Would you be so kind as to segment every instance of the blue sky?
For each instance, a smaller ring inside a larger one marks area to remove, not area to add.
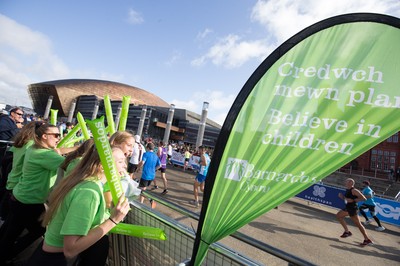
[[[76,78],[109,80],[123,83],[149,91],[180,108],[184,108],[200,114],[203,101],[210,102],[208,117],[222,124],[232,104],[245,82],[266,57],[284,41],[304,28],[323,19],[336,15],[354,12],[374,12],[400,17],[400,0],[337,0],[333,1],[307,0],[252,1],[248,0],[214,0],[192,1],[176,0],[162,1],[140,0],[136,1],[74,0],[0,0],[0,101],[15,105],[30,106],[27,88],[28,84],[52,80]]]

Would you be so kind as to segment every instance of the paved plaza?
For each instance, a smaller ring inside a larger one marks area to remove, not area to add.
[[[363,241],[363,237],[357,228],[353,225],[351,219],[346,219],[354,236],[343,239],[338,237],[343,233],[343,229],[335,217],[337,210],[321,205],[296,198],[292,198],[278,207],[263,215],[242,228],[238,231],[277,248],[278,248],[317,265],[400,265],[400,227],[383,223],[387,230],[381,232],[375,231],[375,222],[365,227],[368,233],[375,244],[371,246],[362,247],[358,244]],[[189,202],[193,197],[192,186],[195,175],[191,172],[185,172],[180,168],[170,168],[166,171],[169,182],[169,193],[164,198],[194,212],[200,212],[200,208],[193,207]],[[230,237],[222,239],[222,243],[259,262],[266,265],[287,265],[287,262],[280,260]],[[173,217],[180,222],[196,229],[198,225],[193,220],[171,211],[159,204],[156,210]],[[161,187],[153,192],[159,195],[162,191],[162,183],[158,173],[157,179],[158,183]]]
[[[301,258],[313,264],[320,265],[373,265],[398,266],[400,262],[400,227],[383,223],[387,230],[379,233],[373,229],[377,226],[373,223],[366,226],[368,233],[375,244],[371,246],[362,247],[358,244],[364,240],[358,229],[354,227],[349,218],[347,221],[354,236],[343,239],[339,237],[344,231],[335,218],[337,210],[321,205],[307,202],[297,198],[293,198],[284,203],[241,228],[239,231],[269,245]],[[195,175],[190,171],[185,172],[180,168],[168,168],[167,175],[169,182],[169,193],[161,197],[199,214],[201,209],[193,206],[188,202],[193,198],[192,186]],[[277,265],[288,265],[288,263],[282,260],[241,242],[231,237],[227,237],[220,242],[261,264],[272,266]],[[189,227],[197,229],[197,222],[165,207],[158,203],[156,210],[173,218]],[[158,172],[157,178],[159,189],[151,191],[160,197],[163,189],[161,179]],[[16,265],[20,265],[32,251],[31,247],[16,261]]]

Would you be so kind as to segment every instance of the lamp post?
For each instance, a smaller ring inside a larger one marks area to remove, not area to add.
[[[73,116],[75,111],[76,105],[76,99],[73,99],[71,103],[68,116],[67,121],[68,122],[72,122]]]
[[[92,116],[92,120],[96,119],[98,112],[99,107],[99,103],[100,102],[96,101],[93,111]]]
[[[169,139],[170,133],[171,128],[174,114],[175,106],[174,104],[171,104],[169,109],[167,121],[166,125],[166,129],[165,129],[163,141],[164,145],[166,145],[167,144]]]
[[[199,125],[199,128],[196,143],[196,149],[197,151],[198,147],[202,145],[203,141],[204,134],[206,123],[208,111],[209,103],[207,102],[203,102],[203,105],[201,117]]]
[[[51,105],[52,105],[53,97],[54,96],[49,96],[48,100],[44,114],[43,118],[44,120],[48,119],[50,111]]]
[[[137,135],[142,136],[142,133],[143,129],[146,116],[147,110],[147,106],[145,105],[143,105],[142,108],[139,124],[137,131]]]
[[[118,106],[117,113],[115,119],[115,131],[118,131],[119,125],[121,114],[122,109],[122,105],[121,104]]]

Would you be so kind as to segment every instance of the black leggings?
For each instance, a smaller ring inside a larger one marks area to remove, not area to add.
[[[5,261],[14,257],[29,246],[45,233],[45,228],[41,226],[39,219],[45,210],[44,204],[23,204],[11,196],[9,213],[3,225],[2,231],[2,235],[0,239],[0,261],[0,265],[5,262]],[[25,229],[27,229],[28,233],[19,238],[18,238]]]
[[[13,153],[9,151],[8,151],[4,154],[3,155],[4,151],[1,151],[2,148],[0,147],[0,157],[2,157],[2,159],[0,159],[1,164],[1,168],[0,185],[0,198],[2,198],[6,190],[6,185],[8,180],[8,176],[12,168]],[[4,216],[3,219],[5,218]]]
[[[81,266],[101,266],[105,265],[109,250],[109,240],[108,235],[105,235],[99,240],[94,244],[79,254],[76,261],[74,265]]]
[[[1,197],[0,204],[0,218],[2,218],[2,220],[6,220],[9,210],[9,201],[12,194],[12,190],[9,190],[5,189],[4,192],[3,196]]]
[[[73,264],[75,266],[103,266],[105,265],[109,250],[109,240],[107,234],[90,247],[78,255],[77,258]],[[55,266],[53,265],[61,266],[65,266],[68,264],[66,259],[63,253],[50,253],[43,251],[42,247],[44,242],[42,241],[25,266]]]
[[[65,266],[67,265],[67,261],[63,253],[63,252],[54,253],[44,252],[42,248],[43,244],[43,240],[29,259],[26,265],[27,266],[53,266],[57,265],[58,266]]]

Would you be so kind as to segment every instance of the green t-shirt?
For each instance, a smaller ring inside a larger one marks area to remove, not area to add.
[[[69,235],[73,235],[84,236],[88,234],[89,230],[104,222],[110,216],[107,212],[104,198],[102,185],[100,181],[96,181],[92,180],[85,180],[77,185],[67,194],[47,228],[45,235],[45,240],[46,244],[56,247],[63,247],[64,236]]]
[[[72,172],[77,165],[78,165],[82,158],[83,157],[79,157],[74,159],[68,164],[68,165],[66,170],[64,176],[65,177]]]
[[[19,181],[19,180],[22,175],[23,164],[25,156],[26,151],[29,147],[33,145],[34,141],[30,139],[24,146],[20,148],[14,147],[14,146],[10,149],[13,154],[12,169],[8,176],[8,178],[6,186],[7,190],[13,190],[13,189]]]
[[[108,181],[104,184],[103,188],[103,192],[109,192],[110,191],[110,187]]]
[[[36,148],[32,146],[26,150],[22,173],[23,173],[18,184],[14,187],[13,192],[14,197],[19,201],[25,204],[36,204],[45,203],[48,197],[50,190],[55,183],[57,171],[58,168],[65,158],[53,150],[51,149]]]

